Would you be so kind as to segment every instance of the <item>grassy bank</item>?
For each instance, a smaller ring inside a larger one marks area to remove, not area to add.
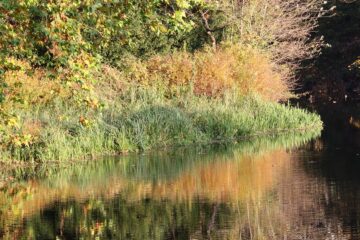
[[[17,112],[21,119],[26,119],[26,123],[22,123],[24,131],[30,131],[35,142],[20,146],[1,149],[2,161],[19,160],[43,162],[54,161],[67,161],[92,157],[102,154],[115,154],[178,145],[187,145],[195,143],[209,143],[217,141],[237,141],[244,137],[279,134],[283,132],[306,131],[318,131],[323,127],[319,116],[297,108],[270,102],[266,102],[259,97],[253,96],[240,96],[235,93],[228,93],[220,98],[212,98],[194,95],[190,89],[179,89],[177,96],[167,96],[167,91],[162,90],[158,87],[146,87],[134,85],[130,87],[125,91],[120,91],[114,99],[118,99],[109,105],[87,114],[87,118],[78,116],[80,110],[62,102],[57,102],[52,106],[43,107]]]
[[[274,135],[286,132],[321,131],[322,123],[319,116],[297,108],[278,103],[292,96],[291,91],[292,83],[283,76],[288,70],[275,66],[268,53],[247,45],[229,45],[225,45],[216,50],[207,48],[194,53],[175,51],[170,54],[158,54],[146,60],[127,56],[119,67],[113,67],[104,64],[83,72],[83,81],[66,81],[64,74],[55,77],[42,69],[33,69],[28,63],[13,59],[14,64],[23,66],[19,69],[6,71],[5,80],[8,89],[7,96],[8,100],[2,106],[3,117],[0,132],[0,145],[1,161],[5,163],[24,162],[67,162],[75,160],[92,158],[99,155],[114,154],[148,150],[162,147],[217,142],[236,141],[244,138],[261,135]]]

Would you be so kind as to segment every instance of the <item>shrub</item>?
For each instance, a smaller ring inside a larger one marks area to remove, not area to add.
[[[255,49],[251,46],[232,45],[228,46],[224,46],[216,50],[210,49],[198,51],[193,54],[185,52],[176,52],[172,54],[162,55],[157,55],[147,60],[142,62],[139,73],[135,69],[139,64],[133,62],[129,68],[134,69],[131,73],[125,75],[129,82],[135,81],[143,84],[155,84],[159,82],[165,84],[170,88],[176,89],[180,86],[193,86],[194,92],[198,95],[219,96],[228,91],[236,91],[243,95],[259,94],[266,99],[274,101],[284,100],[289,97],[292,84],[286,77],[286,69],[280,70],[271,62],[271,58],[265,52]]]
[[[17,108],[27,108],[32,105],[44,105],[52,101],[56,97],[60,95],[65,95],[65,90],[61,84],[59,80],[53,80],[49,78],[44,70],[36,69],[38,70],[33,70],[27,62],[14,59],[9,60],[13,62],[20,68],[16,70],[10,70],[5,73],[4,78],[4,82],[7,86],[5,92],[6,100],[7,104],[2,106]]]

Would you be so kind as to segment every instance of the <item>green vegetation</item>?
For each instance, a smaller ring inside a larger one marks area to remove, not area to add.
[[[299,109],[277,103],[288,99],[294,86],[293,71],[299,60],[311,56],[317,52],[318,42],[309,42],[307,38],[316,25],[316,21],[321,4],[311,0],[274,1],[256,0],[237,2],[229,1],[177,0],[127,1],[107,0],[71,1],[67,0],[55,1],[31,0],[21,1],[5,0],[0,3],[0,83],[0,147],[1,161],[8,163],[14,161],[41,162],[66,161],[104,154],[114,154],[168,146],[231,140],[263,134],[276,134],[286,131],[318,131],[323,126],[318,116]],[[282,34],[287,29],[291,34]]]
[[[32,178],[44,179],[51,182],[51,187],[61,186],[63,182],[74,181],[78,178],[79,182],[83,184],[91,183],[91,179],[103,179],[100,181],[105,181],[111,176],[115,176],[121,172],[122,176],[133,180],[140,179],[149,181],[153,179],[161,181],[176,177],[185,171],[189,171],[202,164],[206,164],[214,159],[231,159],[236,152],[236,156],[258,156],[275,150],[296,148],[308,143],[312,139],[319,136],[320,132],[312,131],[307,131],[300,134],[297,132],[268,136],[267,137],[257,136],[235,143],[230,144],[226,143],[200,144],[192,146],[178,147],[174,147],[164,150],[160,150],[149,151],[143,154],[131,153],[120,157],[114,156],[109,156],[103,157],[96,161],[87,160],[87,164],[56,164],[48,163],[53,167],[49,168],[46,164],[31,165],[24,168],[5,168],[0,182],[6,182],[6,179],[11,179],[15,182],[21,182],[25,179],[34,179]]]
[[[167,98],[165,93],[153,88],[138,88],[134,86],[117,96],[119,100],[113,105],[93,113],[91,119],[79,119],[76,112],[72,108],[59,104],[53,108],[37,109],[17,113],[24,119],[31,119],[29,129],[36,138],[36,142],[27,146],[3,151],[3,159],[13,159],[37,161],[70,160],[107,153],[120,153],[141,149],[145,150],[158,147],[176,145],[183,145],[195,143],[210,143],[216,141],[222,141],[237,140],[243,137],[294,131],[309,131],[318,132],[322,126],[319,116],[307,112],[303,110],[274,103],[268,103],[253,97],[242,98],[229,94],[219,99],[211,99],[195,96],[187,91],[175,98]],[[42,128],[36,131],[36,127]]]

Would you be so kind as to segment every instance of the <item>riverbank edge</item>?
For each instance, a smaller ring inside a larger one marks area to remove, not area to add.
[[[236,97],[230,95],[224,98],[214,99],[185,94],[176,97],[168,98],[163,94],[139,90],[142,92],[128,93],[123,93],[113,105],[95,112],[87,119],[77,117],[78,109],[71,106],[61,105],[34,110],[19,112],[23,119],[32,119],[30,123],[41,123],[40,133],[33,144],[20,146],[16,148],[0,149],[1,161],[2,165],[12,165],[16,166],[34,164],[81,162],[88,159],[94,159],[98,156],[124,154],[132,152],[143,152],[177,146],[187,146],[195,144],[211,144],[225,142],[235,142],[243,139],[289,133],[296,133],[321,132],[323,125],[320,116],[295,106],[266,101],[256,96],[248,97]],[[137,97],[128,99],[132,94]],[[33,129],[37,125],[29,124]]]
[[[191,144],[181,145],[177,145],[161,146],[151,149],[143,151],[139,150],[131,151],[126,151],[114,153],[110,152],[76,159],[71,159],[64,163],[64,162],[58,160],[42,162],[31,161],[29,162],[18,160],[13,159],[8,161],[4,161],[0,158],[0,173],[3,172],[10,171],[17,168],[25,169],[31,167],[39,166],[39,165],[48,167],[57,166],[70,166],[74,164],[85,164],[91,161],[95,161],[103,157],[123,157],[129,154],[151,153],[152,152],[161,150],[162,151],[168,151],[173,148],[200,146],[204,145],[209,146],[216,144],[236,144],[240,141],[251,141],[256,138],[263,137],[277,137],[282,135],[291,134],[295,134],[300,135],[306,133],[313,135],[311,139],[320,135],[320,134],[323,129],[323,123],[310,125],[306,128],[290,129],[282,129],[272,130],[260,132],[260,131],[255,134],[247,135],[236,138],[222,139],[205,142],[198,141]]]
[[[205,148],[205,149],[217,144],[230,144],[230,146],[236,147],[241,141],[254,142],[259,140],[261,141],[284,142],[278,139],[282,138],[286,138],[287,134],[292,134],[296,136],[290,144],[290,146],[281,146],[287,149],[295,148],[301,145],[301,142],[306,143],[310,140],[320,135],[322,127],[316,124],[302,129],[285,129],[268,132],[260,132],[255,135],[249,136],[245,136],[235,139],[226,139],[203,143],[199,142],[184,146],[168,146],[164,149],[155,148],[144,152],[141,154],[150,155],[156,153],[157,151],[168,152],[179,149],[187,149],[195,147]],[[0,161],[0,173],[2,174],[2,178],[0,178],[0,190],[14,183],[21,181],[22,180],[13,176],[12,172],[16,170],[17,172],[22,171],[27,174],[34,171],[34,169],[46,169],[46,171],[53,169],[62,169],[71,168],[80,164],[85,166],[94,162],[100,160],[104,157],[109,158],[118,157],[122,157],[135,156],[140,156],[140,152],[123,153],[119,153],[113,154],[104,154],[91,157],[93,158],[80,159],[76,160],[76,159],[64,163],[57,161],[42,163],[18,161],[6,162]],[[307,133],[302,141],[299,140],[304,133]],[[264,137],[269,140],[260,139],[258,138]],[[279,148],[275,142],[276,148]]]

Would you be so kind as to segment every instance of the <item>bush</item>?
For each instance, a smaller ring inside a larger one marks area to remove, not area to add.
[[[243,96],[257,94],[268,100],[275,101],[284,100],[291,96],[290,92],[292,85],[291,81],[285,78],[286,74],[286,69],[280,70],[271,62],[271,58],[265,52],[255,49],[251,46],[232,45],[228,46],[224,46],[216,50],[209,49],[202,51],[198,51],[193,54],[185,52],[176,52],[172,54],[162,55],[157,55],[147,60],[140,62],[129,62],[129,65],[124,69],[132,69],[121,73],[128,82],[137,82],[145,85],[162,83],[167,85],[169,89],[178,89],[179,86],[193,86],[195,94],[199,95],[216,96],[220,96],[228,91],[236,91]]]

